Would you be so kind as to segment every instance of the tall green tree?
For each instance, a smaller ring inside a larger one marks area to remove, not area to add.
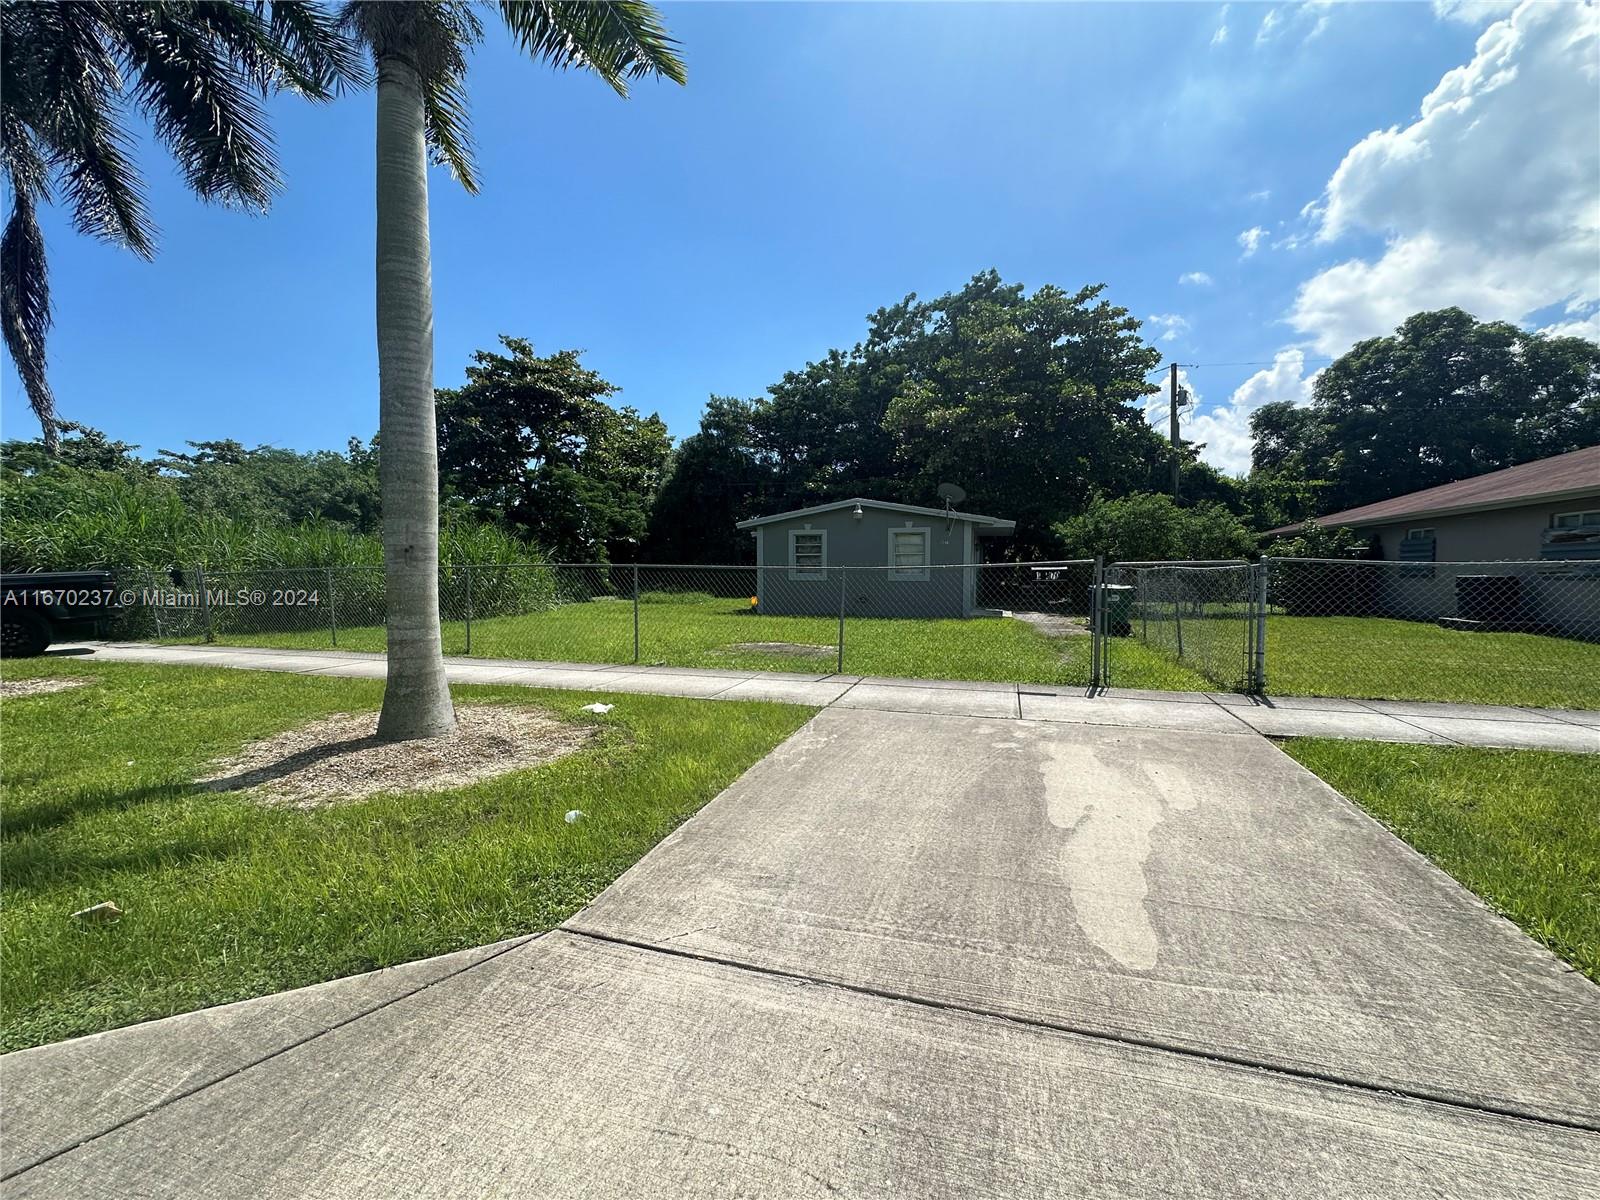
[[[630,407],[616,408],[607,402],[618,389],[584,366],[575,350],[540,357],[526,339],[500,338],[506,353],[477,351],[462,388],[438,390],[438,433],[442,487],[448,499],[463,501],[479,518],[504,525],[543,547],[553,558],[566,561],[619,561],[635,559],[645,535],[649,510],[667,466],[671,444],[665,424],[655,413],[645,417]]]
[[[902,305],[874,318],[911,326],[906,368],[884,420],[897,435],[897,454],[919,496],[932,497],[939,481],[957,481],[983,508],[1018,521],[1017,544],[1029,550],[1046,546],[1051,522],[1058,514],[1079,508],[1096,492],[1122,490],[1141,476],[1141,452],[1155,442],[1138,401],[1154,389],[1144,381],[1161,357],[1139,337],[1139,323],[1126,311],[1100,298],[1104,285],[1085,287],[1072,294],[1048,284],[1027,295],[1020,285],[1005,285],[993,271],[975,277],[961,292],[927,304]]]
[[[1220,504],[1206,500],[1185,508],[1165,493],[1139,493],[1113,499],[1095,499],[1084,510],[1056,527],[1063,553],[1071,557],[1103,556],[1109,561],[1210,560],[1239,558],[1255,554],[1256,538],[1238,517]]]
[[[1254,471],[1320,484],[1319,512],[1336,511],[1600,443],[1600,345],[1585,339],[1529,333],[1505,322],[1480,322],[1457,307],[1412,315],[1391,335],[1361,342],[1318,375],[1309,407],[1280,403],[1265,406],[1252,417]]]
[[[0,4],[0,155],[11,194],[11,207],[0,243],[0,320],[4,341],[40,425],[46,453],[57,451],[59,426],[46,363],[46,340],[52,321],[45,243],[37,211],[57,198],[64,202],[78,231],[152,258],[157,241],[125,118],[129,109],[144,116],[177,163],[186,184],[202,199],[264,212],[280,182],[263,102],[275,90],[287,89],[313,99],[326,99],[341,82],[360,79],[359,60],[318,5],[298,3],[119,3],[107,0],[5,2]]]
[[[387,620],[388,677],[378,728],[380,738],[399,740],[443,735],[454,728],[454,716],[444,672],[438,608],[438,470],[433,378],[431,266],[428,225],[428,164],[442,162],[470,193],[478,190],[468,128],[465,88],[469,53],[483,36],[477,5],[464,2],[415,3],[356,0],[343,6],[341,24],[371,53],[377,77],[377,327]],[[523,51],[557,68],[579,67],[593,72],[623,96],[630,80],[657,76],[683,83],[685,70],[653,6],[632,0],[592,4],[501,1],[498,13]]]
[[[1017,520],[1013,552],[1028,556],[1055,552],[1054,525],[1095,496],[1142,489],[1154,465],[1168,463],[1166,444],[1145,422],[1140,399],[1155,390],[1145,378],[1161,357],[1139,337],[1139,321],[1102,298],[1103,284],[1071,292],[1047,285],[1029,293],[990,270],[973,277],[962,289],[924,302],[911,295],[870,315],[866,340],[785,375],[762,400],[713,402],[699,432],[681,446],[652,529],[651,550],[677,546],[676,556],[695,562],[729,550],[748,558],[747,539],[729,540],[728,519],[859,495],[906,503],[937,504],[938,483],[955,482],[968,492],[967,506]]]
[[[761,402],[731,397],[711,396],[701,417],[699,431],[683,440],[670,456],[667,471],[650,513],[645,554],[651,561],[665,563],[737,563],[754,558],[749,534],[736,530],[736,523],[743,518],[784,507],[777,497],[776,473],[768,455],[756,444],[755,426]]]

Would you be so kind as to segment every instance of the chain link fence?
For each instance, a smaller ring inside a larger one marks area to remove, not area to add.
[[[1242,561],[1186,564],[1156,563],[1120,563],[1104,569],[1102,590],[1102,628],[1105,642],[1103,684],[1117,685],[1128,656],[1125,650],[1134,640],[1224,690],[1250,691],[1255,683],[1258,642],[1258,568]]]
[[[1321,560],[1268,557],[1256,562],[1125,562],[1104,566],[1093,560],[921,567],[836,567],[510,563],[444,567],[440,573],[441,628],[446,653],[519,660],[767,670],[816,677],[836,673],[1065,685],[1234,690],[1303,695],[1417,698],[1438,694],[1528,696],[1559,706],[1600,706],[1600,560],[1458,563]],[[386,613],[382,567],[337,567],[269,571],[133,573],[118,582],[132,596],[113,635],[121,638],[383,651]]]
[[[1506,695],[1527,694],[1528,703],[1595,707],[1600,678],[1600,560],[1429,562],[1268,558],[1263,561],[1264,662],[1256,686],[1267,692],[1308,695],[1414,697],[1414,693],[1431,688],[1465,696],[1492,679]]]

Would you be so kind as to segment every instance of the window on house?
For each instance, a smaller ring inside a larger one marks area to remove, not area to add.
[[[790,532],[791,566],[790,579],[826,579],[826,535],[824,531],[795,530]]]
[[[1551,527],[1555,529],[1568,529],[1600,524],[1600,510],[1588,510],[1559,513],[1553,515]]]
[[[1420,527],[1407,530],[1406,540],[1433,540],[1435,537],[1435,531],[1434,527]]]
[[[889,532],[889,578],[903,580],[928,580],[929,552],[929,535],[927,529],[894,529]]]

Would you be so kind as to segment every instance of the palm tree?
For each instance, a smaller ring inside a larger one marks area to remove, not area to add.
[[[468,192],[477,192],[467,121],[465,86],[468,53],[484,32],[471,3],[354,1],[342,8],[341,23],[372,55],[377,81],[377,333],[380,381],[380,474],[385,562],[388,678],[378,727],[379,738],[402,740],[446,735],[456,721],[444,672],[438,606],[438,497],[427,172],[430,158],[445,165]],[[500,2],[500,16],[524,52],[557,68],[581,67],[592,71],[624,97],[630,80],[650,76],[684,82],[685,69],[654,7],[636,0],[590,3]]]
[[[68,204],[78,231],[120,245],[147,259],[154,255],[155,239],[123,116],[129,106],[147,117],[200,198],[261,212],[281,185],[262,101],[275,90],[291,90],[313,99],[325,99],[343,83],[361,81],[360,58],[325,11],[304,3],[118,3],[102,0],[19,3],[0,3],[0,156],[13,202],[0,244],[0,318],[4,340],[41,427],[46,453],[56,454],[59,428],[46,370],[45,343],[51,320],[45,247],[36,210],[58,195]]]

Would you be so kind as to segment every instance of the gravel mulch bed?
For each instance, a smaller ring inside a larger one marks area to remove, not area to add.
[[[456,731],[447,737],[403,742],[379,742],[375,735],[378,713],[336,714],[250,745],[237,755],[217,762],[200,782],[214,792],[245,792],[264,803],[310,809],[385,793],[449,790],[493,777],[550,763],[582,747],[598,730],[569,724],[536,709],[497,705],[458,706]]]

